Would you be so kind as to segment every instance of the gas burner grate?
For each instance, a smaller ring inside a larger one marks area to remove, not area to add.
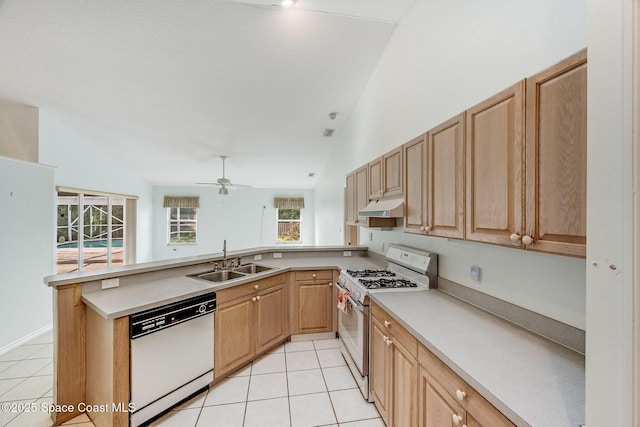
[[[363,270],[347,270],[347,274],[348,274],[352,277],[358,277],[356,278],[365,277],[394,277],[396,273],[386,270],[365,269]]]
[[[382,278],[380,279],[359,279],[359,282],[363,285],[368,289],[377,289],[400,288],[413,288],[417,287],[417,284],[409,280],[403,279],[390,279]]]

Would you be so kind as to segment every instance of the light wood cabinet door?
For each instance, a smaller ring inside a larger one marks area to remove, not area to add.
[[[371,200],[381,198],[383,194],[383,157],[379,157],[368,164],[369,190],[369,199]]]
[[[287,297],[284,283],[278,286],[272,287],[260,293],[254,297],[255,311],[256,329],[255,327],[256,353],[262,352],[276,343],[285,339],[288,335],[287,308]]]
[[[403,151],[401,146],[383,156],[383,186],[382,197],[387,197],[402,196],[403,192]]]
[[[334,325],[334,319],[336,312],[334,301],[333,271],[329,270],[324,270],[320,271],[297,272],[295,276],[294,295],[294,302],[293,311],[294,311],[292,332],[297,334],[331,332],[335,330]]]
[[[357,211],[356,188],[356,178],[355,173],[349,173],[346,178],[346,186],[345,209],[345,218],[346,224],[351,225],[355,225],[357,221]]]
[[[356,205],[356,209],[355,215],[357,219],[357,224],[359,225],[366,224],[368,218],[359,216],[358,212],[366,207],[369,201],[369,193],[368,170],[368,165],[365,165],[354,171],[355,179],[356,197],[355,195]]]
[[[392,385],[392,411],[393,427],[413,427],[417,426],[418,413],[417,402],[417,390],[418,364],[416,358],[396,340],[394,335],[391,335],[389,344],[392,348],[393,369],[392,376],[393,380]]]
[[[527,237],[534,239],[531,244],[525,245],[527,249],[582,257],[586,256],[586,223],[587,89],[587,54],[586,49],[527,79],[526,110],[526,220],[524,242]]]
[[[227,304],[217,307],[215,314],[215,334],[214,338],[215,344],[215,376],[220,377],[251,360],[255,354],[254,332],[254,303],[250,297],[244,297]]]
[[[426,133],[403,145],[403,152],[405,183],[404,200],[405,204],[404,227],[405,232],[422,234],[426,234],[427,216],[427,144]]]
[[[466,113],[466,239],[482,242],[506,245],[513,245],[511,234],[523,235],[523,197],[524,111],[524,81],[521,81],[471,108]]]
[[[392,364],[390,348],[386,345],[387,339],[386,330],[377,319],[372,317],[370,339],[370,367],[369,371],[370,391],[372,393],[375,405],[386,425],[390,425],[391,384],[391,370]]]
[[[464,423],[466,416],[464,409],[457,404],[438,384],[431,376],[427,370],[421,367],[419,371],[419,427],[456,427],[453,417],[460,417],[458,424],[459,427]]]
[[[465,122],[464,114],[460,114],[436,127],[428,132],[428,166],[427,170],[428,196],[428,221],[427,230],[429,235],[453,238],[464,238],[464,211],[465,207],[464,186],[464,142]]]

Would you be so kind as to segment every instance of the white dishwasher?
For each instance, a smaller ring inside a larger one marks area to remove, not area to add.
[[[216,293],[207,294],[130,315],[131,370],[131,402],[135,408],[130,415],[130,426],[136,427],[161,414],[181,401],[207,387],[213,381],[214,355],[214,314],[216,307]]]

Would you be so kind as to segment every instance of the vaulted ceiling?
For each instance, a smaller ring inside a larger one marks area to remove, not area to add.
[[[231,181],[266,188],[313,188],[377,64],[397,24],[415,0],[299,0],[289,8],[274,4],[280,0],[0,0],[0,98],[39,107],[67,122],[93,142],[103,144],[155,184],[185,185],[214,180],[222,175],[221,155],[228,155],[226,172]],[[322,136],[326,128],[336,129],[332,137]],[[328,115],[338,113],[333,121]]]

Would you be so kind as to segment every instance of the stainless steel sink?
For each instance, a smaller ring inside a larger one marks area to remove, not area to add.
[[[272,270],[274,268],[255,264],[245,264],[235,268],[231,271],[235,272],[239,272],[247,274],[255,274],[266,271]]]
[[[228,270],[221,270],[217,271],[196,275],[196,277],[213,282],[222,282],[238,278],[245,277],[246,275],[239,272]]]

